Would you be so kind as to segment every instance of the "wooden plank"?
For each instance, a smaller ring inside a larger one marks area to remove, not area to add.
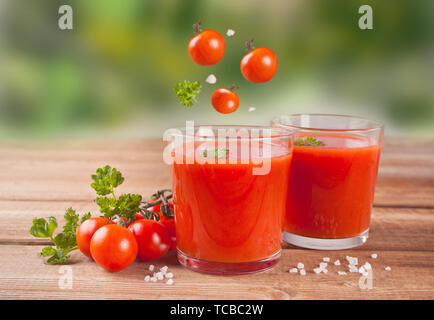
[[[370,238],[368,242],[356,250],[373,250],[377,249],[390,250],[416,250],[420,251],[427,250],[434,250],[434,209],[379,208],[374,208],[372,218],[370,234]],[[27,201],[23,202],[15,201],[0,201],[0,215],[2,222],[0,225],[0,244],[16,243],[25,244],[38,244],[47,243],[46,239],[36,239],[29,234],[29,229],[31,225],[33,217],[43,217],[54,216],[58,219],[59,223],[63,223],[63,215],[66,208],[73,207],[79,213],[91,212],[93,216],[99,216],[98,207],[93,202],[89,201]]]
[[[136,141],[77,141],[34,143],[0,143],[0,200],[76,200],[92,200],[94,196],[90,187],[90,176],[96,168],[108,164],[117,167],[126,177],[126,183],[120,187],[120,191],[136,192],[144,195],[152,193],[155,189],[170,186],[170,177],[168,167],[162,160],[163,142],[159,140],[140,140]],[[434,208],[434,142],[406,142],[402,140],[386,139],[382,156],[375,198],[375,206],[383,206]]]
[[[0,261],[7,261],[0,270],[0,299],[178,299],[354,299],[434,299],[434,276],[432,266],[434,262],[434,252],[379,252],[379,257],[374,261],[367,252],[357,252],[359,264],[369,261],[373,267],[373,288],[365,291],[359,287],[360,274],[350,273],[342,277],[337,274],[338,270],[348,270],[344,261],[346,255],[354,255],[353,251],[325,252],[309,250],[284,250],[279,264],[272,269],[263,273],[243,276],[219,276],[205,275],[187,270],[177,263],[173,253],[155,264],[158,268],[169,265],[169,271],[174,273],[174,285],[168,285],[163,282],[151,283],[143,281],[145,275],[150,274],[147,263],[136,262],[125,270],[115,273],[106,272],[78,252],[74,252],[70,266],[72,271],[72,289],[60,289],[58,284],[61,276],[60,266],[44,264],[35,254],[41,247],[35,246],[0,245]],[[343,264],[339,267],[330,265],[328,274],[316,274],[312,272],[326,254],[331,260],[340,259]],[[299,262],[303,262],[307,271],[307,276],[287,273],[289,269],[295,266]],[[385,271],[384,266],[390,266],[393,270]]]

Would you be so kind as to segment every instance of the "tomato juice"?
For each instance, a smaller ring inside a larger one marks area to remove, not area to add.
[[[336,239],[353,237],[361,234],[369,229],[370,218],[381,148],[381,139],[379,143],[370,137],[349,133],[301,132],[296,134],[296,140],[307,136],[314,137],[323,142],[324,146],[307,146],[295,145],[289,183],[287,209],[284,226],[285,232],[306,237],[330,239]]]
[[[187,159],[184,155],[182,163],[174,162],[171,167],[173,185],[177,246],[184,255],[201,260],[225,263],[241,263],[261,260],[280,253],[283,224],[291,159],[291,153],[287,141],[285,146],[277,144],[271,145],[269,156],[265,160],[269,161],[270,169],[268,174],[260,175],[254,175],[252,169],[258,166],[253,157],[246,159],[229,146],[226,160],[233,160],[220,163],[222,159],[216,159],[215,163],[204,163],[204,152],[197,152],[198,148],[207,149],[206,143],[195,143],[194,147],[196,155],[195,159]],[[241,144],[238,143],[238,152]],[[251,155],[254,153],[251,147]]]

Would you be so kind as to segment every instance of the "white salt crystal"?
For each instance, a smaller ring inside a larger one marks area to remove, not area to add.
[[[296,268],[292,268],[288,271],[291,273],[297,273],[298,271],[298,269]]]
[[[328,270],[326,269],[321,270],[323,271],[323,273],[327,274],[328,272]]]
[[[350,272],[352,273],[356,273],[358,272],[358,268],[356,266],[352,265],[348,265],[349,269]]]
[[[337,259],[334,263],[334,265],[339,266],[340,265],[340,261],[338,260]]]
[[[321,272],[323,270],[320,268],[314,268],[314,270],[313,271],[317,274]]]
[[[358,265],[358,259],[359,258],[355,257],[346,256],[346,258],[350,265]]]
[[[321,262],[319,265],[321,269],[322,269],[326,268],[328,264],[325,262]]]
[[[330,260],[330,258],[328,257],[323,257],[323,261],[325,262],[329,262]]]
[[[371,257],[374,259],[375,259],[379,256],[375,253],[374,253],[370,255],[372,256]]]
[[[300,262],[297,264],[297,268],[300,269],[304,269],[304,264]]]
[[[338,271],[338,275],[345,275],[348,274],[344,271]]]
[[[252,112],[256,110],[256,108],[254,107],[249,107],[248,110],[248,112]]]
[[[170,273],[166,273],[165,276],[165,277],[169,279],[169,278],[173,278],[173,273],[169,272]]]
[[[158,272],[157,274],[156,272],[156,278],[159,280],[163,280],[164,276],[162,272]]]
[[[149,282],[150,280],[150,276],[148,275],[146,276],[145,276],[144,280],[145,282]]]
[[[167,272],[168,268],[168,266],[163,266],[165,267],[160,268],[160,271],[164,274]]]
[[[385,269],[386,271],[390,271],[391,269],[391,267],[390,266],[386,266]]]
[[[305,276],[306,275],[306,271],[303,269],[300,270],[300,275]]]
[[[173,279],[168,279],[170,280],[167,280],[166,284],[171,285],[174,283]]]
[[[150,280],[152,282],[157,282],[157,278],[155,277],[151,277]]]
[[[234,35],[235,33],[235,31],[231,29],[228,29],[226,33],[227,36],[230,37]]]
[[[154,265],[150,265],[149,267],[149,271],[153,271],[154,269]]]
[[[215,84],[217,80],[215,75],[214,74],[210,74],[206,79],[205,81],[210,84]]]

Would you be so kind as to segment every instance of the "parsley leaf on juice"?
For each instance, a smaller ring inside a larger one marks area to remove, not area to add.
[[[296,138],[294,142],[295,145],[300,146],[324,146],[325,144],[320,140],[314,137],[305,137],[303,138]]]
[[[219,159],[226,158],[229,153],[229,149],[225,148],[216,148],[214,149],[209,149],[203,150],[202,155],[207,158],[212,158]]]

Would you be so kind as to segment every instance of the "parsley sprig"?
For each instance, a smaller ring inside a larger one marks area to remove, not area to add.
[[[294,144],[298,146],[324,146],[324,143],[320,140],[314,137],[305,137],[303,138],[299,138],[295,139]]]
[[[179,103],[183,105],[188,107],[192,107],[194,103],[194,102],[198,103],[196,98],[200,91],[201,87],[201,85],[199,81],[191,82],[187,80],[183,81],[185,82],[176,83],[174,86],[174,90],[179,100]]]
[[[65,213],[64,216],[66,222],[62,231],[58,233],[53,237],[53,234],[58,225],[56,218],[51,216],[46,219],[42,218],[34,218],[32,226],[30,230],[30,234],[36,237],[43,238],[49,238],[52,242],[54,246],[47,246],[42,249],[39,255],[43,257],[49,257],[46,263],[57,264],[66,263],[70,257],[69,253],[73,250],[77,249],[76,238],[76,230],[78,226],[79,216],[72,208],[68,208]],[[81,223],[91,217],[90,213],[83,215],[80,221]]]
[[[95,174],[90,177],[95,181],[91,184],[91,186],[99,196],[95,199],[96,204],[100,207],[100,212],[104,214],[104,217],[111,219],[119,217],[119,223],[125,225],[135,221],[135,213],[140,212],[140,205],[142,200],[142,196],[138,194],[132,194],[130,193],[121,195],[117,198],[113,190],[124,182],[124,178],[120,172],[115,168],[106,165],[104,168],[98,168]]]

